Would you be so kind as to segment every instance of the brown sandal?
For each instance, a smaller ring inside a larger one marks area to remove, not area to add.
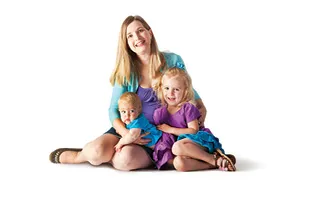
[[[73,151],[78,152],[82,151],[82,148],[59,148],[50,153],[49,158],[49,160],[53,163],[60,163],[59,159],[61,154],[66,151]]]
[[[234,164],[236,163],[236,160],[234,156],[230,154],[228,155],[226,155],[220,150],[218,148],[214,154],[214,156],[216,167],[217,167],[221,170],[226,171],[236,171],[236,168]],[[219,158],[221,158],[221,162],[218,164],[217,162]],[[229,167],[229,165],[232,168],[231,170]]]
[[[236,159],[234,155],[230,154],[225,154],[229,159],[230,157],[230,159],[235,166],[236,163]]]

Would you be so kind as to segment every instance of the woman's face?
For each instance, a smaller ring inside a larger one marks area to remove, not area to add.
[[[180,77],[176,76],[174,77],[170,77],[164,76],[162,80],[162,85],[163,97],[167,104],[171,106],[176,106],[181,103],[186,89],[185,85]]]
[[[142,24],[140,21],[136,20],[135,20],[127,26],[126,33],[127,31],[127,41],[130,48],[130,49],[138,55],[148,54],[150,53],[150,49],[152,34],[151,30],[147,30]]]

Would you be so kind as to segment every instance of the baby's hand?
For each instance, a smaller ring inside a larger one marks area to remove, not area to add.
[[[115,145],[114,148],[116,152],[120,152],[123,146],[123,145],[118,143],[118,144]]]
[[[172,127],[166,124],[160,124],[162,125],[157,125],[157,129],[167,133],[172,133]]]

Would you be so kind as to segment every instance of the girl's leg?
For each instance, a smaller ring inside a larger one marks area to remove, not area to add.
[[[174,159],[173,164],[175,169],[179,171],[192,171],[210,169],[214,169],[217,168],[213,166],[208,163],[199,160],[193,159],[195,158],[190,158],[186,156],[176,156]]]
[[[182,157],[176,157],[176,160],[174,160],[174,166],[176,169],[188,171],[194,170],[209,169],[217,168],[217,164],[222,162],[222,157],[215,159],[214,155],[207,152],[206,152],[204,148],[187,138],[185,138],[174,143],[172,150],[173,154]],[[227,167],[232,171],[231,166]],[[190,158],[185,158],[185,157],[189,157]]]
[[[113,157],[111,162],[114,168],[118,169],[119,170],[128,171],[137,169],[141,169],[150,167],[153,163],[150,158],[149,156],[143,148],[137,145],[131,144],[132,145],[128,145],[124,146],[120,152],[116,152]]]
[[[119,139],[115,136],[111,134],[105,134],[101,136],[90,142],[86,144],[82,150],[82,151],[78,152],[74,151],[66,151],[62,153],[61,154],[59,159],[61,163],[66,163],[75,164],[79,163],[88,162],[93,165],[99,165],[103,163],[109,162],[111,160],[114,153],[114,147],[117,143]]]

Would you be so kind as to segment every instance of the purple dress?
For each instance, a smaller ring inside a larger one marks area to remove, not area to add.
[[[187,128],[187,123],[200,117],[200,113],[196,107],[197,111],[192,107],[190,103],[185,103],[176,113],[170,114],[167,109],[167,106],[163,106],[155,110],[153,117],[156,125],[167,124],[173,127],[180,128]],[[153,156],[154,160],[156,161],[156,165],[159,169],[171,159],[175,157],[172,153],[172,147],[175,142],[177,137],[171,134],[163,132],[162,136],[156,144],[154,149]]]
[[[176,113],[170,114],[167,109],[167,106],[163,106],[156,110],[153,117],[156,124],[162,124],[164,123],[177,128],[187,128],[187,124],[192,121],[198,119],[201,115],[197,107],[190,103],[185,103]],[[216,149],[220,149],[224,153],[222,146],[219,142],[219,139],[214,136],[208,128],[200,127],[200,130],[195,134],[182,134],[178,136],[177,141],[182,139],[187,138],[200,145],[206,147],[209,153],[213,153]],[[156,146],[159,144],[157,142]]]

